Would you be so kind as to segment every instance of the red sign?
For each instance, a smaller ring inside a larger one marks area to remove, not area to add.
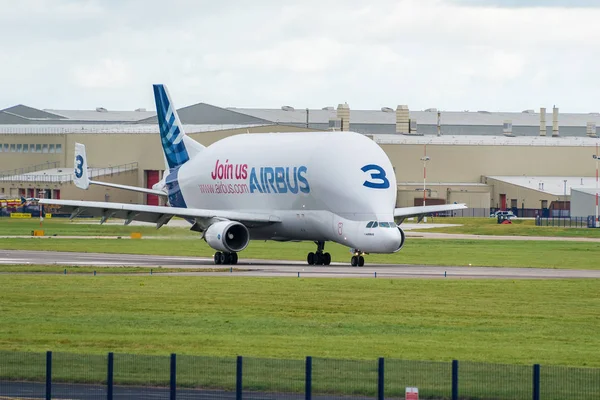
[[[417,400],[419,399],[418,392],[418,388],[414,387],[406,387],[405,398],[405,400]]]

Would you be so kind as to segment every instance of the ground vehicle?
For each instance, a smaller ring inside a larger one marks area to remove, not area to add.
[[[498,218],[498,216],[503,216],[509,218],[509,219],[516,218],[512,211],[502,210],[504,211],[496,211],[496,212],[491,214],[490,217],[493,218]]]

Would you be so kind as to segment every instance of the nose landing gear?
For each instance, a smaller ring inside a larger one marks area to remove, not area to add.
[[[356,267],[356,266],[360,267],[364,266],[364,262],[365,262],[363,255],[361,255],[365,253],[359,252],[361,251],[356,250],[354,255],[351,258],[351,266]]]
[[[317,244],[317,250],[315,253],[311,252],[307,254],[307,261],[308,265],[330,265],[331,257],[330,253],[324,253],[324,241],[319,241],[314,243]]]

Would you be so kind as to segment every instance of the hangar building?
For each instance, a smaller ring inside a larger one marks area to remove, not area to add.
[[[351,130],[367,135],[379,144],[392,160],[398,183],[398,206],[422,205],[424,196],[427,204],[466,202],[471,209],[466,215],[488,215],[490,208],[511,208],[523,216],[525,210],[568,209],[571,187],[580,186],[581,179],[595,176],[595,165],[591,156],[596,152],[595,124],[600,122],[600,114],[560,114],[554,109],[548,126],[545,109],[498,113],[485,111],[439,112],[434,109],[413,111],[402,105],[395,109],[384,107],[378,110],[351,110],[347,104],[311,110],[283,106],[279,109],[226,108],[199,103],[177,110],[187,134],[204,145],[208,145],[227,136],[268,132]],[[114,111],[99,107],[94,110],[72,110],[36,109],[22,104],[0,111],[0,197],[31,196],[156,204],[159,200],[154,196],[101,187],[93,187],[86,192],[73,187],[72,180],[74,143],[78,142],[86,144],[92,178],[117,183],[150,187],[159,180],[164,168],[155,112],[142,109],[131,111]],[[549,182],[562,182],[567,179],[567,194],[554,188]],[[426,169],[425,191],[423,178]]]

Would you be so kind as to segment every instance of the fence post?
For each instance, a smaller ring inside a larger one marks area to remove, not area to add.
[[[108,355],[107,376],[107,400],[112,400],[113,398],[113,382],[114,360],[114,356],[113,352],[109,352]]]
[[[384,359],[385,358],[381,357],[378,360],[378,400],[384,400],[384,372],[385,364]]]
[[[305,372],[305,400],[311,400],[312,396],[312,359],[311,355],[306,357]]]
[[[534,364],[533,369],[533,400],[540,400],[540,365],[538,364]]]
[[[243,360],[242,356],[237,356],[236,380],[236,400],[242,400],[242,377],[243,369],[242,371],[243,364]]]
[[[170,359],[170,400],[176,400],[176,354],[172,352]]]
[[[453,360],[452,363],[452,400],[458,400],[458,360]]]
[[[46,356],[46,400],[51,400],[52,396],[52,351],[47,351]]]

